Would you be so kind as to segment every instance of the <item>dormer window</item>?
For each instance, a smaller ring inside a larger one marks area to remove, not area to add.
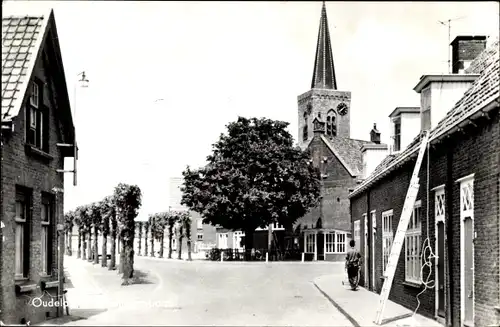
[[[430,86],[425,89],[421,91],[421,130],[423,131],[432,129],[431,128],[431,90]]]
[[[37,80],[32,82],[30,89],[29,100],[26,107],[26,126],[28,127],[26,130],[26,142],[30,145],[39,149],[45,152],[48,152],[48,125],[49,121],[48,116],[48,109],[43,104],[42,94],[40,91],[43,87],[42,83]]]
[[[327,114],[327,123],[326,121],[327,129],[327,136],[332,137],[337,135],[337,126],[336,117],[336,113],[332,108]]]

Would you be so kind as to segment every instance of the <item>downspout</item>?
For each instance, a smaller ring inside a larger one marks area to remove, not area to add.
[[[368,271],[370,271],[368,285],[371,285],[370,290],[375,292],[375,285],[373,285],[373,281],[375,280],[374,275],[375,272],[373,270],[374,265],[372,263],[374,259],[374,250],[371,245],[374,243],[373,236],[373,222],[371,217],[370,196],[370,191],[368,188],[365,193],[366,193],[366,205],[367,203],[366,212],[366,218],[368,221],[367,225],[368,227],[368,241],[367,239],[368,244],[367,248],[370,250],[368,256],[370,260],[368,264]]]
[[[450,273],[453,260],[453,250],[452,246],[453,234],[452,224],[453,214],[453,156],[452,146],[446,146],[447,150],[446,175],[445,197],[446,201],[445,220],[446,235],[445,242],[445,252],[447,256],[447,263],[445,266],[445,272],[448,281],[445,286],[446,292],[446,313],[445,326],[452,326],[453,308],[451,302],[454,283],[453,278]]]

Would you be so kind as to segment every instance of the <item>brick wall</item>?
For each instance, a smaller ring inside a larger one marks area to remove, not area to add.
[[[452,325],[460,325],[460,227],[460,185],[454,181],[460,178],[474,173],[474,196],[475,200],[474,215],[474,230],[478,233],[474,244],[475,286],[475,324],[479,326],[495,325],[499,323],[498,311],[494,308],[499,305],[499,236],[499,202],[498,195],[500,171],[499,167],[500,157],[500,126],[497,112],[490,121],[482,120],[478,128],[468,127],[463,134],[455,134],[445,142],[432,149],[430,154],[429,189],[445,184],[445,192],[447,201],[446,208],[447,244],[449,248],[452,263],[449,269],[449,277],[446,283],[450,290]],[[381,212],[392,209],[394,214],[393,229],[395,235],[414,164],[414,160],[387,176],[366,192],[351,199],[351,213],[353,221],[359,219],[363,213],[377,210],[377,232],[375,244],[376,248],[376,289],[379,293],[382,285],[382,255]],[[434,192],[429,191],[429,201],[427,205],[427,155],[425,155],[420,174],[420,187],[417,200],[421,200],[422,216],[422,241],[428,236],[431,242],[432,250],[435,251],[435,233]],[[391,290],[390,299],[414,310],[417,304],[415,297],[421,289],[404,283],[405,267],[403,251],[398,263],[393,285]],[[421,295],[419,313],[433,318],[435,309],[435,291],[431,288]],[[429,233],[427,233],[427,208],[429,208]],[[435,280],[434,267],[430,279]],[[424,269],[424,278],[429,273]]]
[[[52,228],[54,241],[52,249],[52,277],[40,277],[41,267],[40,253],[41,249],[41,192],[50,192],[53,187],[63,188],[63,174],[56,173],[56,169],[62,169],[64,160],[55,144],[62,141],[58,129],[58,124],[52,107],[49,103],[49,128],[49,154],[54,158],[49,161],[27,154],[24,147],[25,137],[25,109],[20,110],[19,115],[13,120],[14,130],[4,141],[2,169],[3,205],[4,232],[5,240],[3,246],[1,291],[4,311],[2,320],[6,323],[20,323],[21,319],[34,323],[45,319],[47,314],[53,317],[56,313],[56,308],[41,307],[37,309],[33,305],[27,304],[30,298],[43,296],[40,289],[20,295],[15,295],[15,284],[35,284],[39,286],[41,280],[50,281],[57,280],[57,266],[56,227]],[[16,185],[26,187],[32,190],[32,221],[27,225],[30,229],[30,259],[29,280],[16,282],[14,278],[15,246],[15,205]],[[35,76],[44,82],[48,81],[46,73],[40,61],[35,67]],[[59,214],[63,212],[62,196],[59,196],[57,201]],[[50,291],[51,296],[56,296],[56,288]],[[47,301],[51,298],[44,294],[43,299]]]

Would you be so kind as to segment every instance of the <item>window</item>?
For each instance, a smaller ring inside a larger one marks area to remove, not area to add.
[[[41,254],[42,274],[51,275],[52,271],[52,228],[54,220],[53,219],[53,202],[50,196],[44,194],[42,195],[41,218],[41,223],[42,227],[41,234]]]
[[[242,244],[242,240],[245,234],[241,231],[235,231],[233,234],[233,249],[236,250],[241,250],[241,252],[244,248],[244,245]]]
[[[388,262],[393,241],[394,234],[393,233],[393,212],[394,211],[390,210],[382,213],[382,233],[383,265],[383,274],[385,274],[386,267]]]
[[[435,216],[436,222],[445,220],[445,195],[444,188],[435,191]]]
[[[198,241],[202,241],[203,239],[203,233],[197,233],[197,239]]]
[[[203,229],[203,221],[200,217],[198,220],[197,218],[197,229]]]
[[[305,126],[304,124],[303,131],[303,139],[305,142],[308,138],[308,130],[307,121]]]
[[[283,225],[280,224],[276,222],[274,223],[273,224],[272,229],[275,230],[284,230],[284,229]]]
[[[336,113],[332,108],[327,114],[327,136],[328,136],[332,137],[337,135],[337,130]]]
[[[15,211],[15,221],[16,225],[15,234],[15,278],[27,278],[29,271],[29,250],[30,246],[29,241],[30,240],[29,229],[30,214],[29,205],[29,198],[25,192],[18,191],[16,194]]]
[[[400,151],[401,149],[401,122],[399,117],[395,120],[394,121],[394,134],[393,139],[394,137],[394,151]]]
[[[315,234],[306,234],[306,253],[314,253],[315,251]]]
[[[346,251],[346,233],[344,232],[330,232],[325,234],[325,243],[326,253],[345,253]]]
[[[40,93],[41,83],[36,81],[32,83],[31,92],[28,105],[26,107],[26,116],[27,136],[26,134],[27,143],[48,153],[48,109],[43,104],[42,94]]]
[[[405,236],[405,250],[406,256],[405,273],[405,279],[410,282],[421,283],[421,260],[420,256],[421,246],[421,204],[418,200],[414,207],[412,215],[410,219],[408,228],[407,232]]]
[[[431,91],[430,87],[427,88],[421,91],[421,111],[422,109],[421,118],[421,129],[424,130],[430,130],[431,128],[431,100],[430,95],[431,97]]]

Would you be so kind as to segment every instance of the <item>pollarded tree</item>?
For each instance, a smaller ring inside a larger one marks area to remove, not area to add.
[[[191,237],[192,237],[191,233],[192,219],[188,212],[182,212],[180,215],[180,224],[182,227],[183,236],[187,237],[186,238],[188,255],[188,260],[190,261],[192,260],[191,247],[191,241],[192,243]]]
[[[91,221],[93,234],[92,245],[92,253],[91,258],[94,264],[99,264],[98,251],[98,240],[100,229],[102,223],[101,212],[101,202],[95,202],[89,205],[89,213],[91,217]]]
[[[115,200],[113,196],[108,196],[109,210],[110,229],[111,243],[110,250],[111,254],[110,263],[108,267],[109,270],[116,270],[116,248],[118,232],[118,225]]]
[[[66,240],[65,244],[67,244],[66,253],[68,256],[72,256],[72,232],[74,224],[75,215],[73,211],[71,211],[65,214],[65,236]]]
[[[154,244],[155,239],[156,221],[155,223],[156,218],[155,214],[150,214],[148,219],[148,223],[150,227],[151,232],[150,245],[151,251],[150,255],[151,257],[155,257]]]
[[[178,241],[177,242],[177,249],[178,259],[181,260],[182,258],[182,243],[184,236],[184,226],[181,221],[182,213],[179,213],[179,218],[177,222],[176,223],[175,229],[177,236]]]
[[[174,211],[171,211],[167,212],[167,224],[169,243],[169,247],[168,258],[171,259],[172,257],[172,252],[174,232],[174,228],[176,224],[179,219],[179,213],[178,213]]]
[[[144,248],[145,246],[144,252],[144,256],[147,256],[148,254],[148,235],[150,227],[150,223],[149,220],[144,222]]]
[[[74,217],[74,223],[78,228],[78,242],[77,247],[78,245],[77,252],[77,259],[81,258],[81,251],[83,235],[83,226],[79,210],[79,208],[78,208],[73,211]]]
[[[136,228],[138,231],[138,256],[141,256],[142,245],[143,227],[143,222],[141,221],[136,221]]]
[[[167,218],[164,213],[157,213],[155,214],[154,215],[154,222],[155,220],[154,229],[154,238],[160,242],[159,257],[159,258],[163,258],[164,252],[164,239],[166,220]]]
[[[116,205],[118,222],[119,222],[120,238],[124,252],[123,260],[120,265],[123,263],[123,277],[125,285],[129,283],[129,279],[133,277],[134,249],[135,219],[137,216],[141,203],[142,197],[140,188],[135,185],[130,185],[121,183],[115,188],[114,197]]]
[[[107,244],[108,238],[110,231],[110,223],[112,212],[114,209],[114,205],[111,197],[107,195],[100,203],[100,213],[101,221],[100,228],[102,235],[102,256],[101,267],[107,267]]]
[[[227,125],[228,133],[221,135],[219,140],[213,145],[213,153],[207,157],[207,166],[192,171],[189,167],[183,172],[184,181],[182,203],[192,210],[201,214],[204,222],[234,230],[243,230],[245,234],[246,259],[250,258],[250,251],[253,247],[253,235],[256,228],[260,227],[264,228],[275,222],[282,224],[289,230],[295,221],[304,215],[318,203],[320,192],[320,175],[318,169],[309,164],[309,154],[293,146],[293,138],[287,130],[288,123],[263,118],[259,119],[255,118],[249,119],[239,117],[237,121]]]
[[[83,247],[82,260],[87,260],[87,254],[90,258],[91,255],[89,249],[90,245],[89,244],[89,240],[91,236],[91,219],[89,215],[88,205],[84,205],[80,207],[79,206],[79,210],[81,218],[83,230],[82,238],[83,240]]]

